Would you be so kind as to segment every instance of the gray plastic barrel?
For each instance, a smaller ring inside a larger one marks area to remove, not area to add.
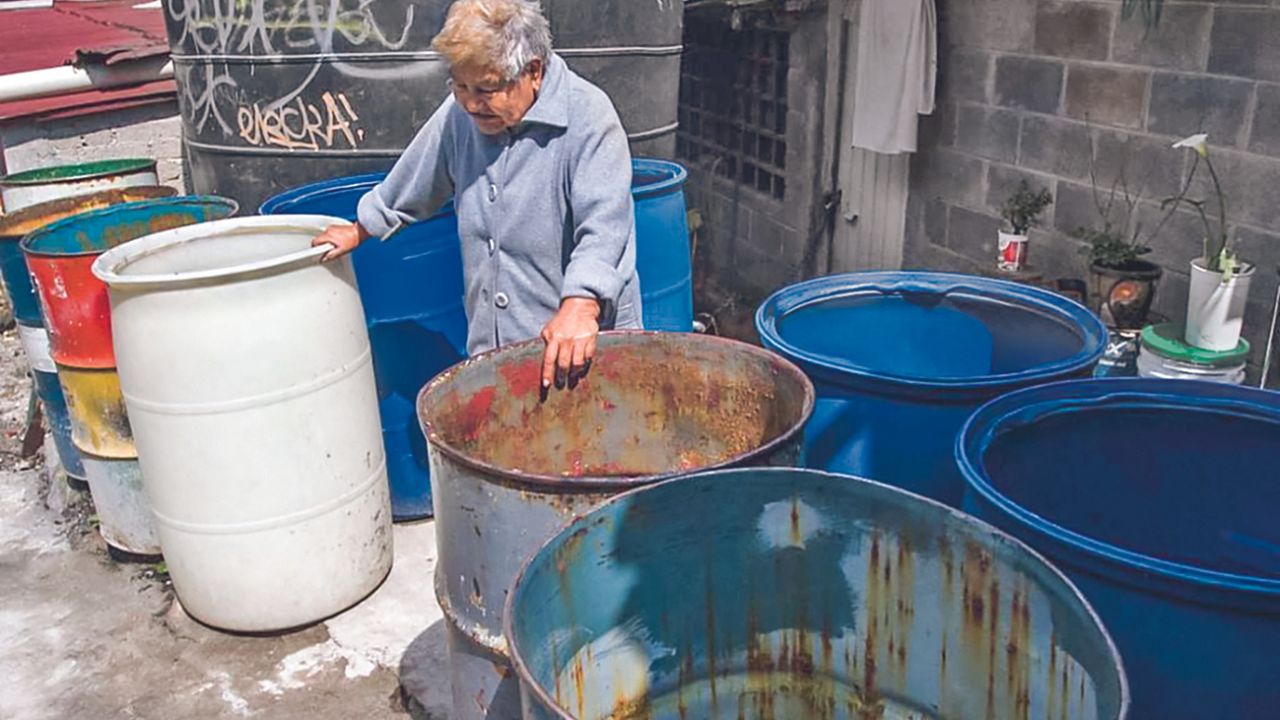
[[[514,576],[525,559],[566,520],[617,493],[688,471],[726,466],[798,463],[803,426],[813,409],[813,387],[798,368],[771,352],[735,341],[701,335],[631,331],[601,334],[591,372],[573,387],[540,392],[542,340],[519,343],[473,358],[438,376],[423,391],[417,403],[429,444],[439,559],[436,571],[437,594],[447,623],[453,688],[453,720],[516,717],[519,713],[517,686],[502,636],[502,611]]]

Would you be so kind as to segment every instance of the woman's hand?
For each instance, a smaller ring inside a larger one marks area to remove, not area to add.
[[[586,371],[595,353],[596,341],[599,331],[598,319],[601,311],[599,302],[593,298],[571,297],[563,300],[557,313],[542,330],[541,336],[546,344],[542,372],[542,388],[548,388],[554,383],[558,386],[576,378]]]
[[[312,240],[312,246],[331,245],[332,249],[323,256],[322,260],[326,262],[340,257],[352,251],[362,242],[371,236],[357,223],[342,225],[332,225]]]

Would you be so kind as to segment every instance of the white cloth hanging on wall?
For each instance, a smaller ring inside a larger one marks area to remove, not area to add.
[[[855,89],[852,113],[852,146],[886,154],[915,152],[917,148],[918,115],[933,113],[937,66],[937,29],[935,0],[861,0]]]

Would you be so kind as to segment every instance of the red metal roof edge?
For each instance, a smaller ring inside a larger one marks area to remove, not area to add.
[[[0,46],[7,49],[0,53],[0,74],[40,69],[58,64],[112,64],[132,60],[163,57],[169,50],[165,33],[163,8],[139,9],[134,6],[143,0],[103,0],[91,2],[70,2],[55,0],[53,7],[5,11],[0,26]],[[140,85],[102,90],[94,89],[63,95],[0,103],[0,123],[28,119],[38,121],[69,118],[137,106],[172,101],[177,89],[172,80],[160,80]],[[32,44],[32,29],[51,26],[62,31],[40,36],[55,46]]]

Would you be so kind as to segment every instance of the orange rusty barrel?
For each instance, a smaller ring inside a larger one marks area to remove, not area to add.
[[[563,522],[617,493],[694,470],[731,466],[800,464],[802,432],[814,406],[814,387],[798,368],[773,352],[739,342],[697,334],[627,331],[600,334],[594,364],[583,379],[564,388],[541,392],[542,340],[513,344],[465,361],[435,378],[419,395],[418,408],[429,445],[439,559],[435,589],[445,617],[452,675],[453,720],[518,717],[518,694],[502,632],[503,604],[521,562]]]

